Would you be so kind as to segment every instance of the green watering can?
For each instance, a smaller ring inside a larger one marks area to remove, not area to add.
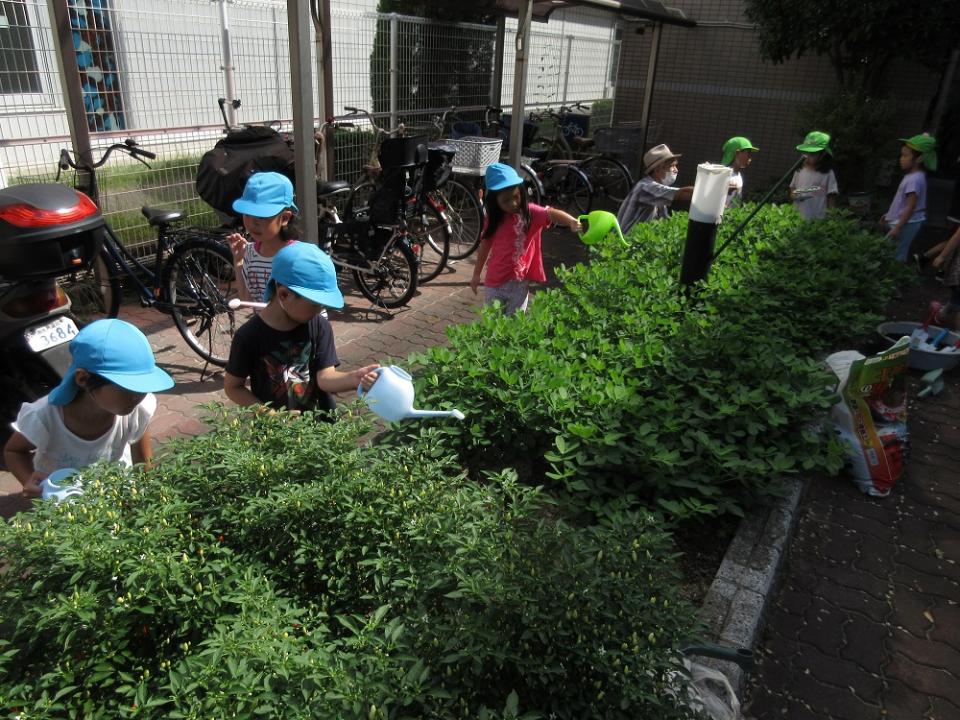
[[[621,243],[625,243],[622,233],[615,215],[607,211],[595,210],[588,214],[579,216],[578,220],[582,224],[586,223],[586,230],[581,233],[581,239],[587,245],[595,245],[603,239],[610,233],[614,232]]]

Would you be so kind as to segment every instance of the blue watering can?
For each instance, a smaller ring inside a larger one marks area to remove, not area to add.
[[[81,479],[77,470],[73,468],[57,469],[40,483],[41,495],[42,499],[51,499],[59,502],[82,494]]]
[[[458,410],[440,411],[417,410],[412,407],[415,393],[411,375],[401,368],[396,366],[379,367],[376,372],[379,376],[369,391],[364,391],[362,386],[358,387],[358,396],[364,399],[369,408],[387,422],[395,422],[409,418],[440,417],[454,417],[461,420],[466,416]]]

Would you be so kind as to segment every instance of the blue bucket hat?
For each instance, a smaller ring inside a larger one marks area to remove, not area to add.
[[[241,198],[233,202],[232,207],[239,214],[265,218],[274,217],[287,208],[299,211],[294,202],[294,192],[292,183],[286,176],[275,172],[264,172],[252,174],[247,181]]]
[[[137,393],[158,392],[167,390],[174,386],[174,381],[168,374],[157,366],[148,340],[140,330],[131,324],[119,319],[102,319],[85,326],[70,343],[72,362],[62,381],[48,396],[48,401],[51,405],[64,406],[73,400],[78,390],[75,380],[75,371],[82,369],[100,376],[124,389]]]
[[[487,167],[485,175],[485,181],[486,187],[489,192],[495,192],[506,188],[524,184],[523,180],[512,166],[502,163],[493,163]]]
[[[264,301],[269,302],[277,284],[283,285],[299,295],[313,302],[332,308],[342,308],[345,302],[337,284],[336,270],[330,257],[315,245],[304,242],[293,242],[277,252],[273,259],[272,270],[264,296]]]

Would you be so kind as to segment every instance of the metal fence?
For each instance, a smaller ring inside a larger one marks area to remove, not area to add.
[[[288,130],[292,113],[286,3],[275,0],[217,0],[69,0],[70,20],[83,88],[84,107],[94,153],[121,138],[132,137],[159,156],[150,169],[121,158],[101,170],[101,204],[111,223],[131,245],[149,244],[152,234],[139,212],[140,205],[181,207],[199,224],[215,221],[212,211],[195,195],[194,180],[198,159],[222,136],[223,124],[216,98],[226,96],[225,57],[231,57],[233,85],[241,103],[235,119],[241,123],[277,121]],[[488,26],[438,23],[410,17],[336,10],[332,16],[334,109],[351,105],[373,110],[379,124],[429,126],[431,119],[453,104],[465,115],[477,119],[490,101],[496,29]],[[50,10],[45,0],[0,0],[0,149],[0,186],[54,179],[59,148],[72,146],[60,77]],[[577,101],[587,102],[612,96],[617,47],[612,28],[605,38],[550,32],[548,27],[532,35],[527,102],[534,107]],[[350,181],[357,177],[372,134],[360,131],[338,138],[336,175]],[[512,98],[513,32],[506,32],[502,100]]]

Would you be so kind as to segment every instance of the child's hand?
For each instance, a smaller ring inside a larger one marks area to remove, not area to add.
[[[356,379],[356,383],[363,388],[364,391],[369,391],[379,377],[379,374],[375,372],[381,365],[374,364],[360,368],[354,372]]]
[[[34,471],[27,483],[24,484],[22,493],[24,498],[32,498],[41,497],[42,493],[40,485],[46,476],[43,472]]]
[[[244,258],[244,255],[248,242],[242,234],[238,233],[231,233],[226,239],[226,240],[230,247],[234,262],[236,263]]]
[[[937,255],[932,261],[932,268],[938,269],[942,267],[945,261],[945,257],[942,255]]]
[[[578,234],[582,233],[582,224],[576,219],[573,220],[575,221],[568,226],[571,231]]]
[[[896,238],[899,234],[902,226],[894,225],[888,229],[886,236],[890,238]]]
[[[480,284],[481,280],[480,275],[475,272],[470,281],[470,287],[475,295],[478,293],[478,288]]]

